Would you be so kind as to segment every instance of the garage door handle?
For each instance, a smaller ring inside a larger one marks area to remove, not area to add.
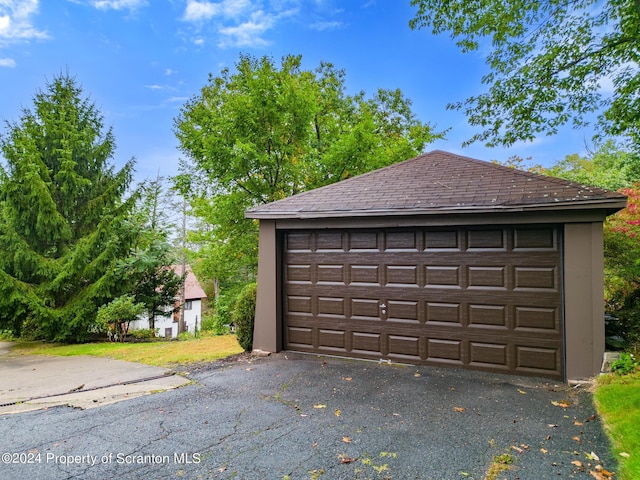
[[[381,304],[380,307],[382,309],[386,309],[386,305],[385,304]]]

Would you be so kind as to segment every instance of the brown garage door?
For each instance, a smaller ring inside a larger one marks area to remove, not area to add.
[[[510,227],[364,230],[311,230],[286,232],[283,277],[284,285],[285,348],[291,350],[420,364],[447,365],[498,372],[546,376],[561,379],[563,375],[561,229],[556,226],[508,226]]]

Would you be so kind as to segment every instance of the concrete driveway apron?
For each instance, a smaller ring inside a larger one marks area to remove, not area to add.
[[[174,388],[189,383],[188,379],[174,375],[166,369],[113,359],[84,356],[65,357],[43,356],[11,356],[9,342],[0,342],[0,415],[40,409],[60,405],[65,405],[81,408],[90,408],[158,391]]]
[[[594,478],[589,474],[600,464],[608,470],[616,470],[589,391],[540,379],[505,376],[451,369],[376,364],[368,362],[282,353],[266,358],[206,365],[188,372],[194,383],[186,387],[87,410],[58,408],[0,417],[0,429],[4,437],[0,477],[43,479],[171,479],[175,478],[214,479],[484,479],[495,457],[508,454],[512,464],[495,478],[522,479]]]

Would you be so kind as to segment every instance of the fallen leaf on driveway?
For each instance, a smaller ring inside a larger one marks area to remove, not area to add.
[[[223,466],[217,469],[218,474],[219,473],[223,473],[222,472],[226,471],[227,467],[225,466]]]
[[[572,423],[576,426],[583,426],[583,423],[576,420]]]
[[[357,458],[352,458],[345,455],[341,455],[339,456],[340,460],[340,463],[343,464],[349,464],[357,461],[359,459]]]
[[[548,424],[548,427],[553,428],[557,428],[560,426],[557,424]]]
[[[596,465],[595,469],[599,474],[603,475],[608,478],[612,478],[615,474],[605,469],[600,465]]]
[[[572,441],[573,440],[579,443],[580,444],[582,443],[581,438],[577,436],[573,436],[575,437],[572,437]]]
[[[326,405],[324,404],[318,404],[313,406],[314,409],[319,409],[326,408]]]
[[[351,381],[352,379],[352,377],[342,377],[342,380],[347,381]]]
[[[342,437],[342,442],[350,444],[351,442],[351,441],[350,437]]]
[[[527,392],[523,390],[519,389],[517,391],[519,392],[517,393],[524,394],[522,395],[527,394]]]
[[[547,454],[548,452],[549,451],[543,448],[540,449],[540,450],[543,454]]]
[[[511,450],[512,449],[518,452],[519,453],[523,453],[524,451],[523,449],[516,446],[511,446]]]
[[[551,401],[551,402],[553,405],[558,406],[562,408],[567,408],[571,406],[571,403],[565,400],[563,400],[559,402],[555,401]]]
[[[593,451],[590,453],[585,453],[586,458],[589,460],[596,461],[596,462],[600,461],[599,457]]]
[[[454,411],[459,412],[464,412],[465,410],[465,408],[461,407],[454,407]]]
[[[582,462],[578,460],[575,460],[570,463],[573,464],[575,466],[582,468],[583,466]]]
[[[417,372],[414,374],[414,378],[415,376],[416,378],[421,376],[421,374]]]
[[[598,480],[609,480],[613,478],[613,474],[603,469],[599,471],[591,471],[589,472],[591,476]]]
[[[341,411],[340,409],[336,409],[335,412],[335,416],[340,417],[341,415]]]

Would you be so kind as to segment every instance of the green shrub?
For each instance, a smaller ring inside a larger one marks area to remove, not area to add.
[[[217,334],[215,320],[215,315],[204,314],[201,321],[200,328],[201,332],[211,332]]]
[[[15,339],[15,338],[12,331],[10,330],[0,330],[0,340],[5,340],[10,341]]]
[[[256,283],[250,283],[244,287],[239,296],[235,305],[232,318],[236,328],[236,336],[241,347],[246,351],[252,350],[255,315],[256,299],[257,287]]]
[[[178,340],[182,341],[187,340],[191,340],[195,338],[195,336],[192,332],[188,331],[184,331],[178,335]]]
[[[156,339],[158,329],[135,329],[129,331],[128,334],[135,339],[141,340],[148,339]]]
[[[617,373],[621,375],[625,375],[633,373],[637,371],[640,365],[640,363],[636,360],[634,355],[629,353],[622,352],[619,359],[613,362],[611,367],[612,371]]]
[[[215,299],[213,321],[213,330],[217,335],[229,333],[231,323],[234,323],[233,316],[234,308],[244,285],[236,285],[222,291]]]

